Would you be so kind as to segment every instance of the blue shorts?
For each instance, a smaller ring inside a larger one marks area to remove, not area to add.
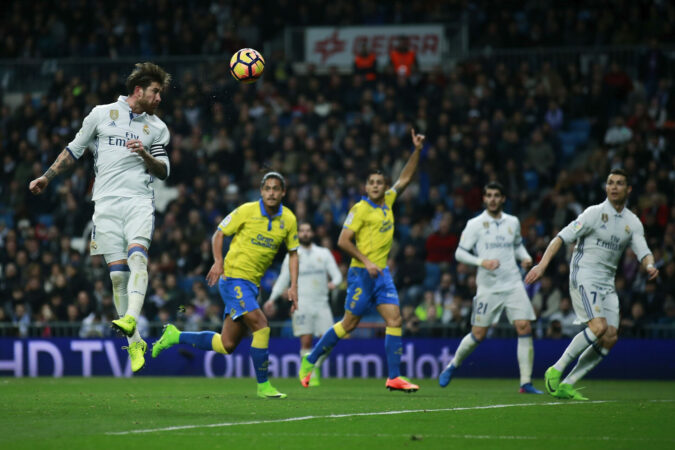
[[[232,320],[235,320],[249,312],[260,308],[257,301],[258,293],[258,287],[253,283],[247,280],[232,278],[224,279],[220,278],[218,287],[222,298],[225,305],[223,319],[229,314]]]
[[[345,303],[345,309],[354,315],[361,317],[367,312],[372,305],[391,304],[399,305],[399,300],[397,291],[388,268],[384,269],[382,274],[372,279],[365,268],[350,267],[347,276],[348,285]]]

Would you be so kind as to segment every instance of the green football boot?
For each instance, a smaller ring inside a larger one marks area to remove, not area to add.
[[[546,370],[545,375],[545,388],[547,392],[551,395],[555,396],[554,392],[555,393],[559,386],[562,373],[556,369],[552,366]]]
[[[561,383],[558,388],[553,395],[558,398],[585,401],[590,399],[585,397],[571,385],[566,383]]]
[[[141,339],[141,341],[137,342],[130,343],[129,347],[122,347],[123,349],[127,349],[131,362],[131,368],[134,373],[140,371],[145,365],[145,359],[144,354],[147,350],[147,345],[145,341]]]
[[[125,315],[124,317],[112,321],[112,325],[114,329],[115,329],[121,333],[125,336],[130,337],[134,334],[136,327],[136,320],[133,316],[129,315]]]
[[[287,395],[278,391],[277,389],[273,387],[269,381],[265,381],[267,382],[257,384],[257,396],[261,398],[274,399],[283,399],[287,397]]]
[[[164,350],[169,348],[174,345],[179,343],[179,337],[181,332],[172,324],[169,324],[165,326],[162,336],[153,344],[152,353],[152,357],[155,358]]]
[[[315,367],[310,378],[308,386],[311,387],[316,387],[320,386],[320,367],[316,366],[318,367]]]
[[[301,361],[301,366],[299,370],[299,378],[303,387],[308,387],[309,385],[312,374],[314,368],[314,364],[313,364],[307,360],[307,355],[304,355]]]

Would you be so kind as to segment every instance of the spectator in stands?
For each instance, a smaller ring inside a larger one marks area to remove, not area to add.
[[[458,244],[459,239],[455,233],[451,232],[453,219],[451,212],[444,212],[440,221],[437,231],[429,235],[425,243],[426,259],[428,263],[440,265],[443,270],[447,270],[454,262],[454,254]]]
[[[364,40],[354,58],[354,74],[363,77],[363,78],[367,85],[373,85],[377,80],[377,56],[370,50],[366,41]]]
[[[542,277],[539,289],[532,299],[532,305],[538,318],[550,319],[551,315],[560,310],[560,303],[563,296],[561,290],[553,284],[553,279],[547,275]]]
[[[389,55],[394,74],[398,77],[403,78],[407,78],[412,74],[413,70],[417,69],[417,60],[416,51],[410,48],[409,36],[401,35],[398,39],[397,47],[391,50]]]
[[[572,307],[571,301],[568,296],[562,296],[560,299],[558,309],[548,317],[549,323],[550,325],[557,321],[560,327],[560,334],[565,337],[572,337],[577,334],[581,326],[575,323],[577,319]]]

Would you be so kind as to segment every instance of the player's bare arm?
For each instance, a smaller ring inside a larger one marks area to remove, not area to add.
[[[64,149],[58,156],[54,162],[44,174],[40,177],[31,181],[29,185],[29,190],[36,195],[42,193],[49,183],[59,174],[69,169],[75,164],[75,160],[71,154],[67,149]]]
[[[403,169],[398,179],[394,185],[394,188],[399,195],[405,190],[411,181],[413,176],[417,169],[421,150],[422,149],[425,136],[420,134],[416,134],[414,129],[411,129],[411,134],[414,150]]]
[[[525,278],[525,283],[531,284],[538,280],[544,273],[550,262],[563,245],[563,240],[557,235],[548,245],[540,262],[529,271]]]
[[[652,254],[649,254],[642,259],[641,264],[642,268],[647,272],[649,277],[648,280],[652,280],[659,276],[659,271],[654,265],[654,258]]]
[[[297,284],[299,272],[299,259],[297,250],[289,251],[289,270],[290,274],[291,282],[290,286],[287,292],[288,300],[292,302],[291,312],[295,311],[298,306],[298,288]]]
[[[214,260],[214,262],[206,277],[207,282],[210,287],[214,286],[222,275],[224,271],[223,262],[222,248],[224,237],[223,233],[217,228],[212,237],[212,253]]]
[[[353,231],[346,228],[343,228],[338,239],[338,246],[350,256],[357,259],[363,263],[370,276],[374,278],[383,273],[382,270],[373,263],[362,253],[357,248],[353,241],[355,234]]]
[[[134,139],[127,140],[126,146],[130,149],[132,153],[135,153],[143,159],[147,169],[154,176],[162,180],[166,179],[168,172],[165,163],[153,157],[145,148],[141,140]]]

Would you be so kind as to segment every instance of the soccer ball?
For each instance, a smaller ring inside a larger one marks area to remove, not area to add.
[[[238,81],[245,83],[253,83],[261,76],[264,70],[265,62],[263,58],[258,51],[250,48],[245,48],[236,52],[232,57],[230,61],[230,71],[233,77]]]

